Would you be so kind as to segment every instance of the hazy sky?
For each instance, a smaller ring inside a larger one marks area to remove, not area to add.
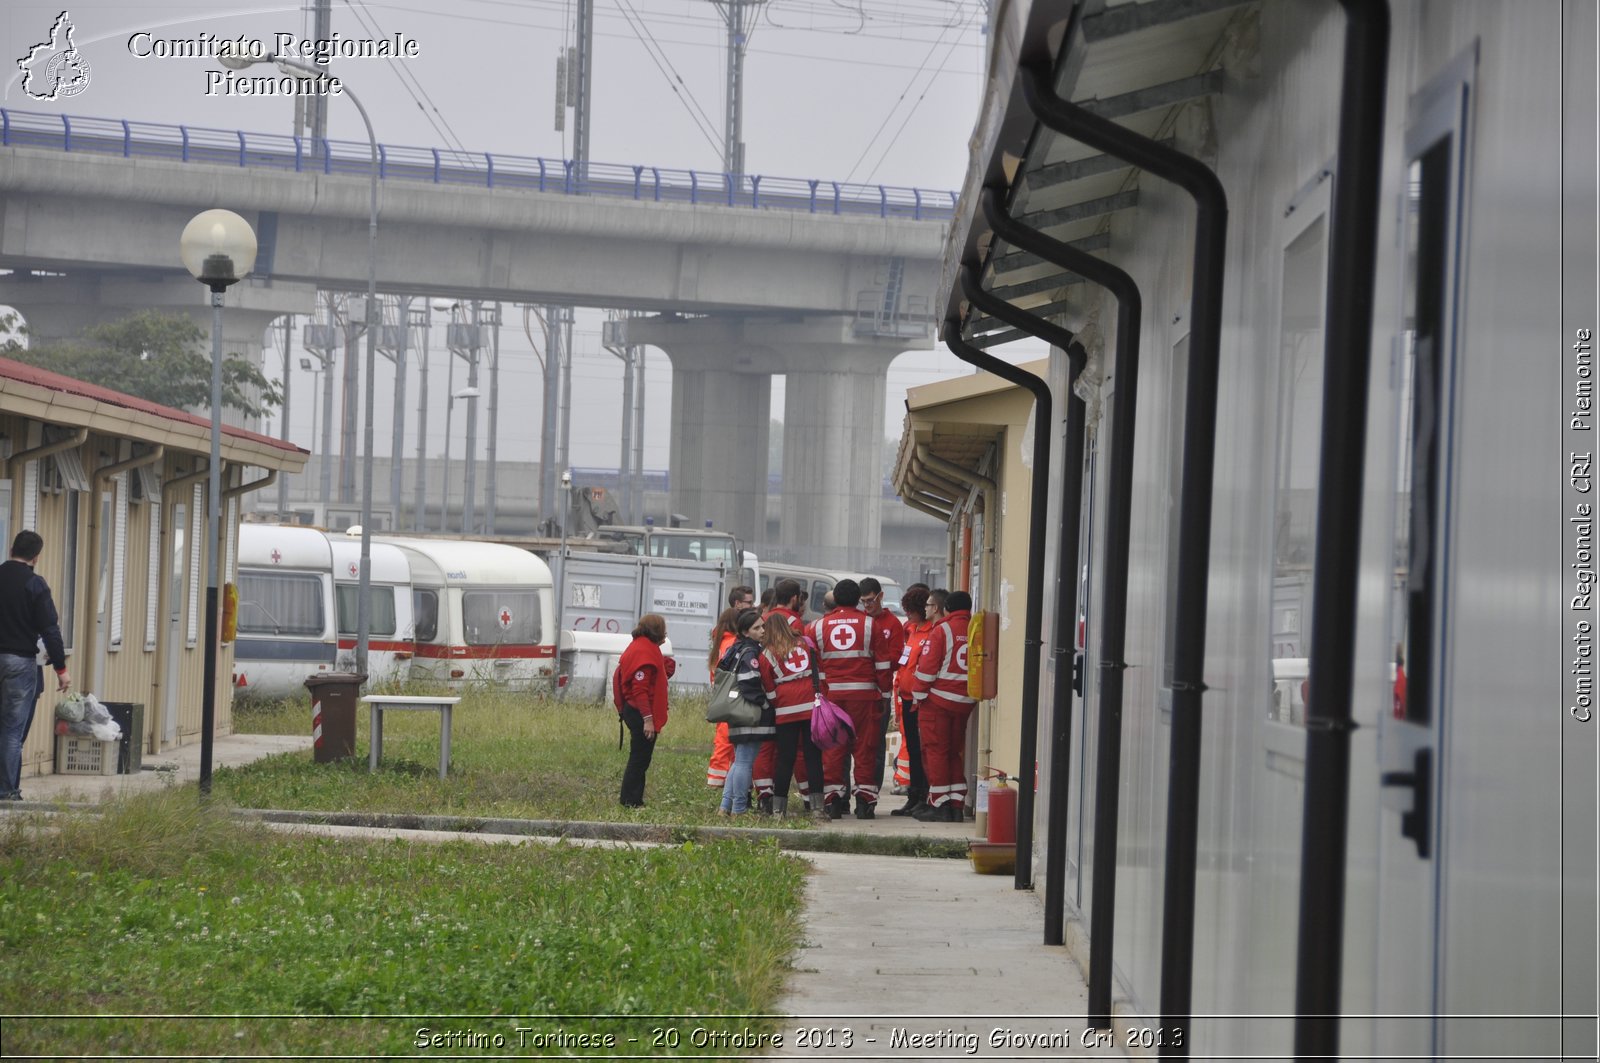
[[[744,134],[747,172],[952,190],[960,187],[981,87],[985,17],[979,0],[770,0],[755,10],[745,66]],[[470,150],[558,158],[571,154],[572,112],[562,133],[554,128],[556,59],[573,38],[573,6],[560,0],[453,0],[447,5],[429,0],[334,0],[333,30],[348,39],[403,35],[418,42],[412,59],[334,59],[331,66],[366,104],[380,142],[421,147],[461,145]],[[92,70],[89,88],[69,101],[37,103],[19,90],[15,60],[48,35],[62,3],[7,0],[0,12],[0,55],[6,59],[5,107],[287,134],[292,128],[292,100],[206,94],[206,71],[221,69],[213,58],[135,57],[128,38],[143,30],[160,40],[248,36],[272,48],[274,33],[309,37],[310,16],[300,5],[244,2],[72,3],[75,43]],[[712,0],[596,0],[591,160],[720,171],[727,26]],[[573,464],[614,467],[619,436],[620,364],[600,346],[600,313],[580,311],[575,330]],[[522,310],[508,306],[502,338],[500,454],[519,459],[537,452],[539,371],[522,328]],[[905,388],[971,370],[944,350],[903,354],[890,371],[885,431],[898,435]],[[663,352],[649,351],[647,467],[665,467],[670,408],[670,365]],[[295,369],[291,435],[301,446],[310,444],[312,375]],[[331,99],[329,136],[364,141],[359,118],[347,100]],[[430,385],[429,453],[443,451],[446,388]],[[1040,356],[1040,345],[1017,344],[996,353],[1013,361]],[[378,407],[386,410],[392,385],[380,367]],[[434,382],[445,369],[441,332],[434,344]],[[457,405],[452,453],[461,454],[462,409]],[[376,450],[388,451],[388,418],[380,418]],[[772,411],[783,417],[782,378],[775,379]]]

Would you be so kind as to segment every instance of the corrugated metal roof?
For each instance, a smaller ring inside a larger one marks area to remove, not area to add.
[[[1048,62],[1056,74],[1057,91],[1074,102],[1156,140],[1169,138],[1183,109],[1223,89],[1223,53],[1230,33],[1255,5],[1244,0],[1145,0],[1123,4],[1084,0],[1069,4],[1044,0],[1013,0],[996,13],[996,51],[1015,55],[1016,62],[991,65],[991,87],[972,141],[977,146],[946,247],[942,281],[943,317],[959,316],[968,338],[1004,327],[998,321],[973,312],[960,296],[956,280],[963,263],[980,263],[985,287],[1017,306],[1049,315],[1065,310],[1082,279],[1033,256],[1017,252],[994,237],[977,203],[985,186],[998,189],[1009,213],[1027,226],[1095,252],[1110,247],[1113,216],[1139,210],[1139,170],[1038,125],[1022,97],[1016,64]]]

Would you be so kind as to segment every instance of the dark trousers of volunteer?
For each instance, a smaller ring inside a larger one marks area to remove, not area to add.
[[[791,778],[795,771],[797,754],[803,759],[803,773],[806,779],[823,778],[823,755],[811,738],[811,722],[806,720],[777,724],[774,785],[774,796],[787,800]]]
[[[931,698],[922,701],[918,710],[920,733],[928,785],[927,803],[936,808],[952,805],[959,811],[966,803],[967,789],[964,759],[966,725],[972,711],[970,706],[954,709],[943,708]]]
[[[928,780],[924,764],[923,744],[921,739],[920,716],[911,697],[903,697],[901,701],[901,712],[900,716],[902,740],[907,752],[909,779],[907,790],[907,806],[926,802],[928,794]]]
[[[644,803],[644,792],[646,775],[652,759],[656,741],[644,734],[643,717],[639,710],[629,706],[622,711],[622,720],[630,734],[629,756],[622,778],[620,802],[625,807],[642,807]]]
[[[830,800],[848,800],[845,778],[845,766],[847,755],[854,758],[853,791],[858,800],[869,806],[877,802],[879,787],[876,777],[883,757],[881,719],[883,702],[874,695],[869,699],[851,700],[833,699],[849,715],[854,729],[854,745],[848,750],[842,748],[823,752],[825,793]]]

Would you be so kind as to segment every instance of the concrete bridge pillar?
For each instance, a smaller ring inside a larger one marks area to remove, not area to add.
[[[90,328],[118,320],[145,309],[182,313],[201,329],[208,355],[212,320],[208,290],[186,275],[140,275],[111,271],[84,271],[55,276],[14,275],[0,278],[0,305],[11,305],[21,314],[32,344],[80,342]],[[264,330],[272,321],[286,313],[311,313],[316,302],[314,285],[278,282],[268,286],[247,280],[228,289],[224,296],[223,341],[225,354],[241,355],[257,366],[262,367]],[[260,431],[264,427],[235,410],[225,412],[224,422]]]
[[[852,568],[868,567],[880,545],[887,368],[898,350],[890,352],[843,344],[833,347],[818,345],[791,353],[785,391],[783,482],[780,524],[784,544],[815,553],[815,557],[797,559]]]
[[[886,374],[893,357],[919,344],[914,340],[856,335],[854,318],[838,316],[730,317],[634,319],[627,322],[627,342],[661,347],[672,358],[674,370],[672,471],[672,508],[698,522],[704,519],[755,542],[765,538],[771,375],[786,374],[783,487],[780,534],[784,545],[831,564],[851,564],[879,548]]]
[[[740,319],[664,317],[626,320],[624,343],[655,346],[667,354],[673,365],[671,439],[669,465],[671,512],[684,514],[696,528],[709,519],[715,527],[752,541],[764,535],[770,425],[771,355],[750,343]]]

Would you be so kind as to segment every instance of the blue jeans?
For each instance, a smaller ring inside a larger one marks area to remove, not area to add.
[[[730,767],[724,784],[721,807],[735,815],[746,813],[749,808],[749,792],[753,778],[753,766],[762,744],[758,741],[735,744],[734,762]]]
[[[0,654],[0,800],[20,798],[20,778],[22,747],[31,724],[38,693],[36,663],[32,656]]]

